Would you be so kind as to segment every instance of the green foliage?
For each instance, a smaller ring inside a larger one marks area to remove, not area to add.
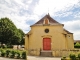
[[[15,55],[15,56],[18,60],[21,56],[19,55],[21,55],[20,51],[17,51]]]
[[[78,42],[73,46],[76,48],[80,48],[80,43]]]
[[[2,48],[1,55],[3,57],[5,57],[6,53],[7,52],[3,49]]]
[[[67,57],[63,56],[63,60],[64,59]]]
[[[69,55],[69,56],[72,60],[76,60],[76,55],[72,53],[72,54]]]
[[[24,38],[23,37],[25,36],[24,32],[20,29],[17,30],[21,33],[21,38],[22,40],[20,42],[21,45],[24,45]]]
[[[4,49],[0,48],[0,56],[3,57],[7,57],[21,59],[19,58],[26,59],[26,52],[24,51],[16,50],[8,49]]]
[[[79,60],[80,60],[80,52],[78,55]]]
[[[13,50],[9,53],[11,53],[10,57],[13,58],[15,57],[16,52],[17,51]]]
[[[8,57],[10,52],[11,51],[7,49],[6,52],[6,57]]]
[[[0,49],[0,57],[2,54],[2,49]]]
[[[7,48],[13,48],[13,46],[11,45],[7,45]]]
[[[7,48],[7,46],[3,44],[1,44],[0,48]]]
[[[73,53],[70,54],[69,57],[65,57],[65,56],[61,58],[61,60],[80,60],[80,53],[77,54],[77,55]],[[69,58],[70,57],[70,58]]]
[[[16,44],[20,44],[23,39],[24,33],[22,30],[18,29],[17,28],[9,18],[1,18],[0,21],[0,42],[3,43],[7,44],[8,45]]]
[[[26,51],[22,52],[22,58],[25,59],[26,59],[26,52],[24,52]]]
[[[62,60],[66,60],[66,57],[64,56],[60,59]]]

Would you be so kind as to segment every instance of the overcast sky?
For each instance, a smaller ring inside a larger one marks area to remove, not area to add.
[[[74,33],[74,39],[76,40],[80,40],[80,0],[0,0],[0,18],[6,17],[10,18],[17,27],[18,28],[22,29],[26,34],[30,29],[30,25],[34,24],[36,22],[46,15],[48,12],[52,18],[59,22],[64,24],[64,28],[73,33]]]

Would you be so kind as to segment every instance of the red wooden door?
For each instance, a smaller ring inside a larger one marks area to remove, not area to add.
[[[51,50],[51,39],[49,38],[43,38],[43,50]]]

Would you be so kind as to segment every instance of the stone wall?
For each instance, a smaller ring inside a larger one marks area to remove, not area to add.
[[[75,53],[77,55],[80,51],[80,49],[65,49],[61,50],[52,50],[52,55],[55,57],[60,57],[64,56],[68,57],[71,53]]]
[[[53,58],[54,57],[60,57],[64,56],[68,57],[71,53],[75,53],[77,55],[79,52],[80,54],[80,49],[64,49],[62,50],[51,50]],[[41,54],[40,55],[41,51],[40,49],[30,49],[32,50],[28,50],[28,55],[38,56],[42,55]],[[44,52],[45,52],[45,51],[44,50]],[[48,52],[48,51],[47,50],[47,52]]]
[[[24,49],[24,45],[13,45],[13,49],[25,50]]]

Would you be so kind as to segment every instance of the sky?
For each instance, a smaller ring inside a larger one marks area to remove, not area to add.
[[[0,0],[0,18],[8,17],[16,26],[18,28],[23,30],[25,34],[26,33],[29,32],[30,28],[30,24],[31,25],[35,23],[47,14],[49,13],[52,18],[61,23],[64,24],[64,28],[73,33],[74,33],[73,36],[74,36],[74,40],[80,40],[80,0]]]

